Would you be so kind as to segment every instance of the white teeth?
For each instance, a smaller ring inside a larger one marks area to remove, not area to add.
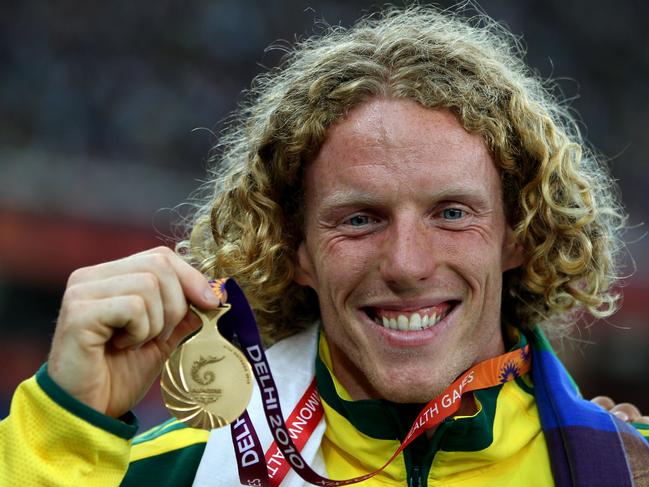
[[[399,315],[397,319],[398,329],[402,330],[406,330],[409,329],[409,321],[407,317],[403,315]]]
[[[410,329],[415,329],[413,330],[421,329],[422,327],[422,320],[419,314],[417,313],[413,313],[410,318]]]
[[[430,315],[423,315],[423,317],[418,313],[412,313],[409,318],[401,313],[397,318],[389,318],[382,316],[381,318],[377,317],[375,321],[387,328],[398,330],[421,330],[434,325],[443,318],[442,314],[433,313]]]

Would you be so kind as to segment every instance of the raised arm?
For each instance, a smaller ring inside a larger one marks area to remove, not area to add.
[[[47,366],[33,378],[20,385],[13,398],[10,416],[0,423],[0,456],[3,460],[0,476],[0,485],[119,485],[128,467],[131,439],[135,433],[134,417],[127,414],[143,397],[159,373],[164,362],[182,339],[201,325],[198,317],[187,311],[189,302],[206,309],[218,307],[219,303],[205,277],[166,247],[159,247],[118,260],[77,270],[70,276],[63,298]]]

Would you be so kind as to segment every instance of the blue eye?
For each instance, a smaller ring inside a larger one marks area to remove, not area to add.
[[[356,215],[347,220],[347,223],[352,226],[356,227],[366,225],[370,223],[370,219],[369,216],[365,215]]]
[[[456,220],[461,219],[464,215],[464,211],[460,209],[456,208],[448,208],[443,210],[442,215],[444,219],[451,220]]]

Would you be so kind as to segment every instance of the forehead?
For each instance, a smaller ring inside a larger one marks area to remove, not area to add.
[[[323,196],[334,191],[342,192],[354,190],[385,193],[391,188],[397,191],[412,188],[428,192],[459,190],[477,192],[500,199],[500,178],[492,157],[482,137],[466,131],[453,114],[447,110],[426,108],[411,100],[376,98],[353,109],[346,118],[331,127],[318,154],[308,167],[306,174],[307,192],[312,196]]]

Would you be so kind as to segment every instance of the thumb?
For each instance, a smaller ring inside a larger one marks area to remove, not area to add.
[[[179,258],[174,258],[172,262],[185,296],[187,300],[202,309],[215,309],[223,302],[225,302],[225,298],[220,292],[221,287],[218,280],[213,286],[202,273],[184,261]]]
[[[191,302],[200,308],[207,309],[214,309],[216,308],[226,301],[227,297],[220,294],[215,286],[205,279],[205,285],[201,293],[197,293],[198,295],[193,299],[189,296]]]
[[[195,313],[190,310],[189,309],[185,316],[174,329],[170,336],[165,341],[165,347],[170,353],[177,348],[178,345],[187,337],[198,330],[202,325],[202,321]]]

